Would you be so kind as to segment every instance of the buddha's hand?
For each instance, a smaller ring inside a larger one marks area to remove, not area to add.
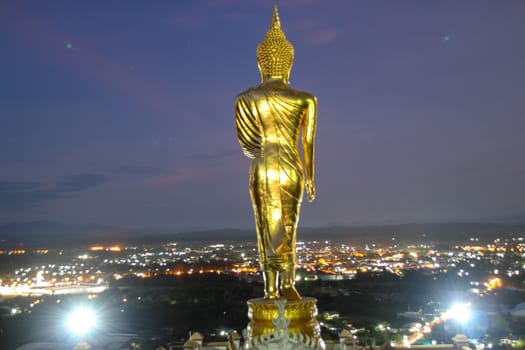
[[[306,183],[306,188],[308,196],[308,201],[311,202],[315,199],[315,195],[316,195],[315,191],[315,187],[312,182],[311,180],[307,180]]]

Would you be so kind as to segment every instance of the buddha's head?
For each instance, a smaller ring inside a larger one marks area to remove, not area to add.
[[[269,79],[283,79],[285,83],[289,84],[289,79],[294,57],[294,49],[292,45],[287,39],[283,31],[281,30],[280,21],[276,6],[274,6],[271,25],[265,37],[257,47],[257,60],[262,82]]]

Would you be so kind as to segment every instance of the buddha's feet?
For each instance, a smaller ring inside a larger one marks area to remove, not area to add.
[[[287,287],[283,287],[282,292],[284,297],[289,301],[298,301],[302,299],[300,295],[294,286],[289,286]]]

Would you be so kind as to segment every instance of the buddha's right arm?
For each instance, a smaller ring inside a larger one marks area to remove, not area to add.
[[[256,116],[252,112],[249,101],[241,95],[236,99],[235,110],[235,125],[238,139],[244,154],[248,157],[253,159],[260,154],[261,140],[261,135],[259,129],[259,123]]]

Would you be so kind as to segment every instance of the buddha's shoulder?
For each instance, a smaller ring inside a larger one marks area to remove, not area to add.
[[[256,98],[262,95],[267,96],[268,92],[278,95],[298,98],[304,100],[315,100],[316,98],[314,95],[308,92],[289,87],[284,88],[280,88],[273,89],[267,86],[262,85],[258,85],[250,88],[244,91],[237,95],[237,99],[240,98]]]
[[[312,94],[308,92],[296,89],[290,88],[289,88],[285,94],[285,97],[287,97],[301,104],[302,105],[316,104],[316,97]]]
[[[290,91],[291,89],[294,93],[294,94],[303,99],[309,99],[314,100],[316,99],[315,95],[312,94],[308,92],[300,90],[294,89],[291,88]]]
[[[246,97],[255,96],[260,94],[263,93],[264,89],[260,86],[253,86],[238,94],[237,97],[237,98],[242,97]]]

